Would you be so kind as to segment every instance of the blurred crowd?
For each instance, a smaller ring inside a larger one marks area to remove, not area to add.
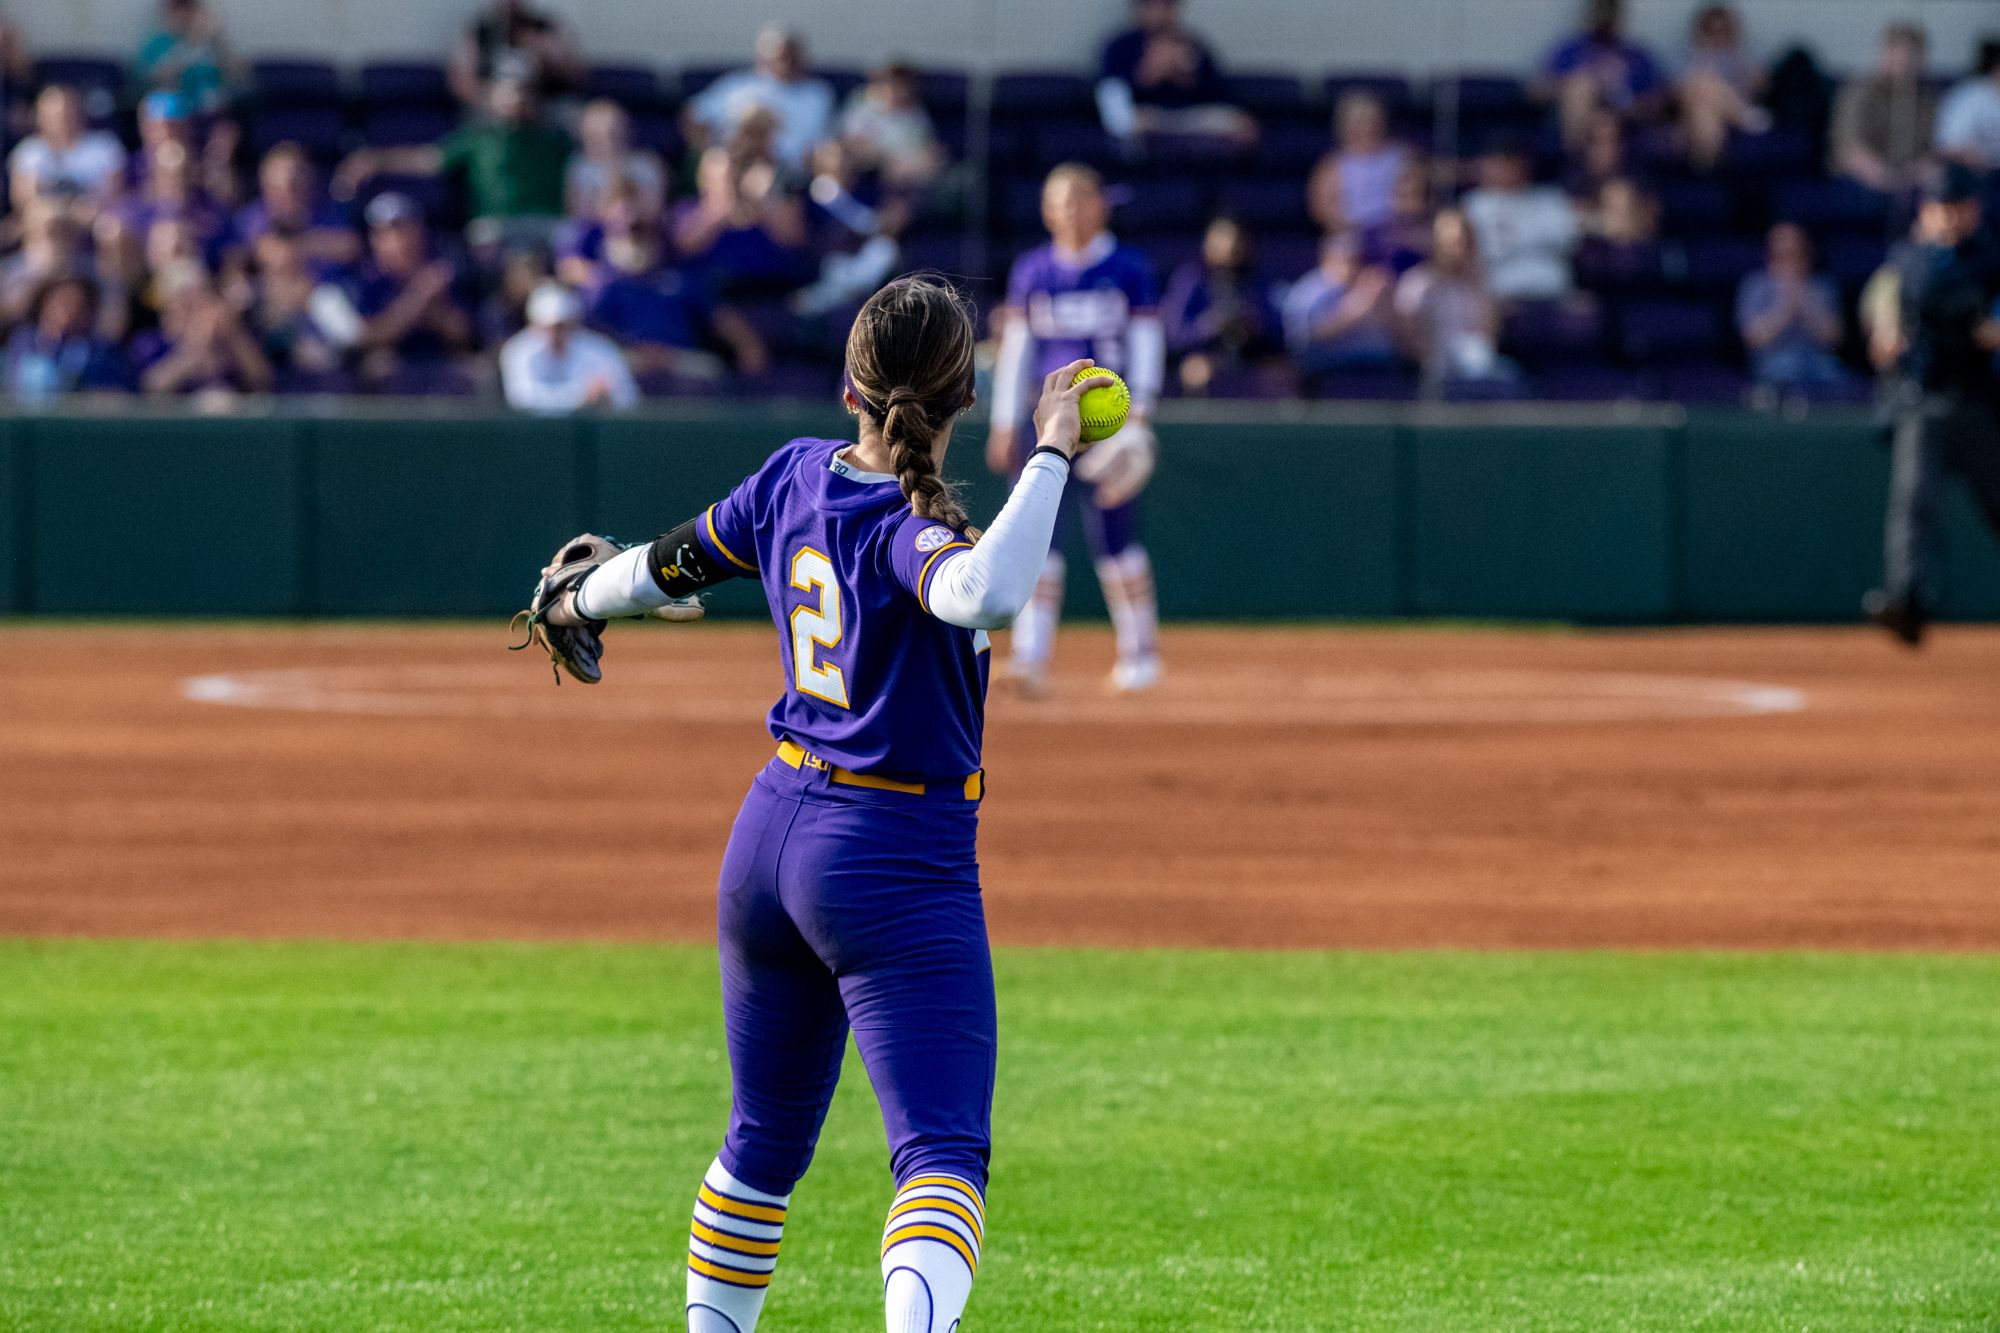
[[[1294,76],[1231,76],[1173,0],[1135,0],[1131,28],[1106,42],[1096,76],[1003,76],[994,89],[982,174],[968,160],[967,79],[892,61],[864,74],[815,71],[804,35],[768,25],[740,69],[684,70],[671,90],[644,67],[588,65],[566,24],[520,0],[496,0],[470,17],[447,61],[366,67],[359,98],[329,65],[243,61],[206,0],[164,0],[130,62],[32,57],[15,31],[0,24],[0,74],[8,91],[7,213],[0,225],[0,320],[6,393],[29,404],[68,392],[496,394],[527,410],[562,411],[659,395],[820,395],[834,380],[851,311],[897,272],[941,268],[991,303],[1011,256],[1038,242],[1040,179],[1060,161],[1085,160],[1111,180],[1112,225],[1154,256],[1171,364],[1168,392],[1190,396],[1783,398],[1862,395],[1890,343],[1871,334],[1870,280],[1922,218],[1924,195],[1977,190],[2000,159],[2000,42],[1982,42],[1962,80],[1935,76],[1920,27],[1889,24],[1874,67],[1836,81],[1802,47],[1760,64],[1727,5],[1699,7],[1672,61],[1626,37],[1618,0],[1595,0],[1531,77],[1457,77],[1423,96],[1388,74],[1329,79],[1323,100]]]

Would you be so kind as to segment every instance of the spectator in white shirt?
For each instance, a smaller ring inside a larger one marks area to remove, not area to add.
[[[778,121],[772,148],[780,164],[791,173],[802,174],[812,149],[830,134],[835,102],[830,84],[811,77],[804,37],[780,24],[772,23],[759,30],[754,67],[724,76],[692,99],[684,116],[684,128],[694,149],[731,142],[741,122],[757,108],[767,108]]]
[[[1502,302],[1560,299],[1570,293],[1572,286],[1571,254],[1581,237],[1578,219],[1570,201],[1559,187],[1533,184],[1531,158],[1517,143],[1500,139],[1479,159],[1479,187],[1465,197],[1462,207],[1475,232],[1489,291]]]
[[[619,348],[610,339],[581,328],[582,303],[574,291],[551,281],[535,289],[527,304],[528,327],[507,340],[500,352],[501,378],[506,401],[513,408],[544,414],[562,414],[593,406],[632,407],[640,396]]]
[[[114,134],[88,129],[81,97],[75,88],[55,84],[43,90],[35,104],[36,133],[21,141],[9,156],[8,165],[12,199],[17,208],[39,197],[62,195],[82,196],[100,202],[117,195],[126,165],[126,152]]]
[[[1974,75],[1953,88],[1939,108],[1935,139],[1940,154],[1983,171],[2000,167],[2000,39],[1982,39],[1976,55]]]

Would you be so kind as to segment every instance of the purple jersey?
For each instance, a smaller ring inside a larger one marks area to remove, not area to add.
[[[928,584],[946,554],[971,546],[960,532],[916,516],[893,478],[857,471],[833,456],[852,442],[804,438],[789,443],[699,520],[698,529],[714,557],[742,574],[761,578],[779,632],[787,690],[769,714],[769,729],[843,768],[898,780],[931,782],[961,780],[980,768],[989,655],[986,633],[947,624],[927,611]]]
[[[1035,342],[1031,371],[1037,380],[1068,363],[1085,358],[1122,375],[1129,373],[1127,334],[1133,313],[1152,310],[1159,305],[1159,286],[1150,259],[1138,247],[1113,242],[1106,236],[1084,253],[1088,266],[1079,270],[1060,263],[1053,244],[1044,245],[1018,258],[1010,275],[1007,305],[1025,312],[1029,331]]]

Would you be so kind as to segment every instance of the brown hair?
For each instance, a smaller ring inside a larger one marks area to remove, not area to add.
[[[968,532],[968,515],[950,485],[939,475],[932,450],[936,435],[971,398],[975,333],[973,318],[963,298],[944,281],[921,274],[891,282],[869,299],[857,316],[847,342],[847,383],[871,422],[876,423],[890,452],[892,470],[916,514]]]

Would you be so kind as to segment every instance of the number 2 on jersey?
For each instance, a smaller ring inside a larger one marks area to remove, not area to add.
[[[840,594],[832,564],[824,554],[809,547],[800,549],[792,559],[790,583],[793,588],[818,591],[818,608],[806,604],[794,609],[790,617],[796,686],[799,691],[845,708],[851,707],[842,669],[829,663],[823,666],[817,661],[819,647],[831,648],[840,642],[842,635],[842,615]]]

